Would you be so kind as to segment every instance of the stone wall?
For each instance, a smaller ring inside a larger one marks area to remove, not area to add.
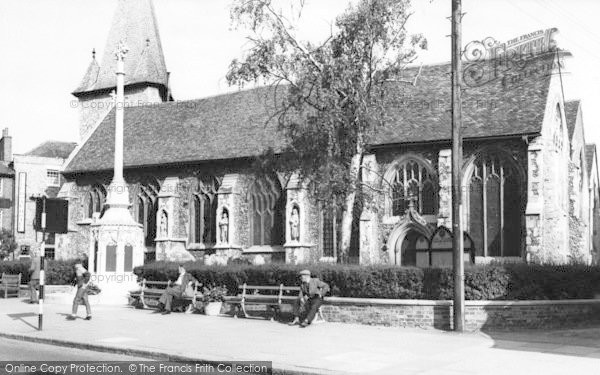
[[[542,263],[565,263],[569,261],[569,199],[568,195],[569,179],[568,167],[570,152],[570,145],[561,93],[561,84],[558,78],[553,75],[550,84],[541,137],[541,154],[543,169],[543,177],[542,194],[543,198],[542,231],[542,243],[541,250],[533,260]]]
[[[77,106],[79,107],[80,117],[79,133],[81,141],[85,140],[97,123],[104,119],[104,118],[114,106],[114,99],[109,92],[102,92],[79,96]],[[125,107],[132,107],[163,102],[158,88],[152,87],[125,87]]]
[[[235,162],[218,163],[134,171],[126,169],[125,176],[128,186],[132,218],[137,219],[137,195],[150,184],[154,186],[157,205],[156,226],[157,230],[156,245],[156,255],[158,259],[168,259],[180,261],[194,259],[204,260],[206,256],[216,255],[221,258],[218,262],[226,262],[228,258],[243,257],[255,262],[285,262],[285,250],[283,244],[275,246],[251,246],[249,213],[250,205],[248,191],[255,178],[252,172],[250,162]],[[93,245],[89,228],[93,220],[87,216],[87,195],[96,185],[106,191],[112,178],[108,172],[95,175],[66,176],[70,178],[58,195],[69,200],[69,233],[57,236],[58,245],[57,252],[59,258],[69,258],[91,253]],[[190,241],[191,206],[198,178],[213,176],[222,181],[217,193],[217,236],[219,215],[225,207],[229,212],[229,243],[203,244],[195,244]],[[302,233],[301,244],[306,250],[308,255],[303,262],[318,262],[322,255],[320,247],[320,211],[303,189],[289,188],[287,181],[284,177],[281,181],[283,197],[291,203],[295,202],[301,205],[301,223]],[[161,213],[164,209],[168,222],[166,234],[161,234]],[[289,231],[289,218],[286,211],[282,213],[284,230]],[[147,251],[152,252],[155,248],[148,246]]]
[[[531,328],[558,328],[584,326],[600,323],[600,299],[590,300],[528,301],[465,301],[465,328],[470,331],[480,330],[526,329]],[[327,321],[349,323],[386,326],[432,328],[448,330],[452,328],[452,301],[406,300],[394,300],[327,297],[322,308],[323,315]]]
[[[380,176],[389,177],[389,171],[393,169],[396,162],[401,161],[409,155],[431,166],[436,176],[438,183],[437,209],[435,214],[422,216],[432,230],[441,225],[452,228],[451,169],[451,151],[448,145],[428,145],[382,149],[376,151],[376,165]],[[465,142],[463,153],[463,186],[461,190],[463,195],[463,202],[467,200],[469,176],[465,175],[470,171],[470,166],[480,154],[497,150],[503,152],[515,162],[525,181],[521,181],[521,193],[523,197],[523,212],[527,201],[527,182],[528,160],[527,145],[521,138],[512,140],[496,141]],[[395,244],[388,244],[390,237],[403,219],[399,217],[391,216],[389,206],[390,194],[380,193],[372,199],[373,204],[370,209],[369,215],[375,216],[376,220],[370,220],[377,225],[371,240],[378,241],[373,247],[378,250],[377,256],[382,264],[391,262],[390,252]],[[463,204],[463,230],[469,231],[467,205]],[[381,191],[389,190],[389,184],[382,182],[382,177],[378,177],[375,187]],[[525,229],[525,218],[523,218],[523,228],[521,253],[524,253],[526,240]],[[364,229],[372,229],[368,226],[363,224]]]

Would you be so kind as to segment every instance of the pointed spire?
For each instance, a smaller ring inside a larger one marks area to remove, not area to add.
[[[158,30],[158,26],[152,0],[118,0],[118,4],[104,50],[99,73],[95,84],[82,90],[78,89],[73,93],[76,95],[84,91],[91,91],[114,88],[115,84],[116,63],[114,53],[114,47],[120,40],[124,40],[129,48],[129,52],[125,64],[125,70],[127,74],[125,78],[125,86],[137,83],[146,83],[162,85],[166,92],[167,80],[167,71]]]
[[[75,91],[75,93],[88,91],[90,88],[94,87],[97,81],[100,68],[95,58],[95,48],[92,52],[92,60],[89,65],[84,76]]]

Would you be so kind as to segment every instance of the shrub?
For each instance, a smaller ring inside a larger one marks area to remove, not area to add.
[[[422,286],[423,270],[416,268],[410,268],[387,266],[369,266],[326,264],[301,265],[273,264],[254,266],[243,265],[221,266],[207,266],[197,262],[191,262],[184,265],[187,271],[205,285],[224,285],[231,294],[236,294],[240,286],[244,283],[258,285],[297,285],[299,281],[298,272],[305,268],[309,268],[312,274],[329,283],[332,295],[349,297],[403,298],[407,299],[418,298],[422,295]],[[136,267],[134,271],[138,277],[156,281],[177,280],[177,263],[160,261],[148,264],[142,267]]]
[[[202,297],[202,301],[207,303],[214,302],[224,302],[227,291],[226,287],[222,286],[217,286],[209,288],[205,287],[204,288]]]
[[[323,263],[306,265],[272,264],[256,266],[249,265],[207,266],[197,262],[190,262],[185,265],[187,270],[205,285],[224,285],[231,294],[236,294],[243,283],[259,285],[295,285],[299,284],[298,271],[307,268],[313,275],[330,284],[332,296],[366,298],[447,300],[453,298],[453,273],[451,268],[416,268],[412,267],[343,265]],[[465,299],[470,300],[524,300],[593,298],[595,293],[600,292],[600,266],[571,265],[557,266],[552,265],[496,264],[488,265],[469,266],[465,268]],[[176,280],[178,275],[176,263],[162,261],[148,264],[134,269],[138,277],[157,281]]]
[[[50,285],[66,285],[71,283],[75,276],[74,266],[77,260],[45,260],[45,284]],[[7,261],[0,261],[0,273],[16,274],[21,273],[21,283],[25,284],[29,282],[29,270],[31,263],[31,259],[21,259],[23,260]],[[81,263],[87,268],[87,261],[85,260]]]

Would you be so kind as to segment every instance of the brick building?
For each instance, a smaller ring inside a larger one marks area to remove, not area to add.
[[[270,147],[280,150],[285,141],[270,117],[276,106],[271,88],[260,88],[184,102],[172,101],[155,15],[150,0],[120,1],[110,32],[101,66],[93,59],[74,95],[80,99],[82,113],[80,129],[81,143],[66,163],[64,174],[66,182],[58,195],[70,201],[70,233],[58,236],[57,251],[60,257],[95,256],[96,238],[90,226],[101,214],[112,174],[115,120],[109,95],[115,86],[114,58],[110,52],[124,35],[130,50],[126,60],[124,154],[125,177],[129,187],[132,214],[144,228],[147,259],[196,260],[224,263],[230,258],[245,257],[257,262],[284,261],[288,262],[333,261],[337,258],[338,218],[336,212],[323,211],[294,174],[275,173],[270,177],[256,178],[250,169],[252,159]],[[486,83],[467,87],[463,97],[464,141],[463,188],[465,228],[470,261],[589,262],[598,259],[598,176],[595,146],[585,144],[583,114],[580,102],[564,102],[561,76],[568,52],[535,55],[516,70],[502,70],[502,76]],[[403,72],[415,85],[389,86],[386,123],[370,143],[369,154],[364,156],[362,179],[384,193],[370,197],[356,217],[351,257],[361,264],[385,263],[423,266],[448,263],[448,234],[443,227],[451,227],[450,168],[451,164],[449,63],[411,68]]]
[[[30,198],[44,195],[51,198],[56,197],[64,180],[61,174],[64,163],[77,144],[69,142],[48,141],[43,143],[26,153],[14,155],[12,165],[15,176],[16,186],[14,199],[16,208],[13,215],[15,225],[14,230],[15,239],[19,246],[20,255],[29,255],[31,251],[37,251],[42,240],[41,233],[36,232],[33,227],[36,209],[36,202]],[[47,236],[46,257],[51,259],[55,257],[55,236],[51,234]]]

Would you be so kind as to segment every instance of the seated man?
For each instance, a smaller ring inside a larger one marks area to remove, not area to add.
[[[301,282],[299,297],[295,307],[295,318],[289,325],[294,325],[300,323],[300,327],[304,328],[310,324],[314,319],[319,308],[323,302],[323,298],[328,291],[329,293],[329,285],[317,278],[311,278],[310,270],[304,270],[300,272]]]
[[[159,307],[159,311],[163,311],[163,315],[171,313],[172,303],[174,297],[182,297],[189,283],[197,282],[197,279],[186,271],[183,265],[179,265],[179,277],[175,282],[173,286],[167,288],[160,297],[158,307]]]

